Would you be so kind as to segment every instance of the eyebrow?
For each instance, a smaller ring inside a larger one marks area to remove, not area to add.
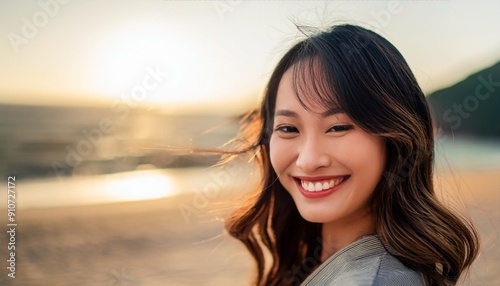
[[[284,109],[280,109],[275,112],[275,116],[282,116],[296,118],[298,117],[298,114],[296,112],[289,110]],[[340,108],[334,108],[322,113],[321,112],[322,117],[327,117],[340,113],[346,113]]]

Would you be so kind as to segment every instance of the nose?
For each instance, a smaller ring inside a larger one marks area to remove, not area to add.
[[[299,153],[296,161],[296,165],[306,173],[310,173],[322,168],[330,166],[331,162],[331,157],[328,153],[328,146],[323,146],[319,140],[315,138],[309,138],[303,142],[299,149]]]

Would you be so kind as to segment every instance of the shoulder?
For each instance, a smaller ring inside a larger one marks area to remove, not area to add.
[[[397,286],[401,285],[410,286],[424,286],[425,284],[423,277],[420,273],[409,268],[404,265],[395,257],[390,254],[386,253],[376,258],[374,257],[366,261],[353,261],[349,271],[341,274],[335,281],[335,285],[358,286]],[[372,263],[365,264],[370,261]]]
[[[342,250],[324,263],[304,281],[303,285],[311,286],[316,285],[335,285],[358,286],[394,286],[398,285],[413,286],[424,286],[425,284],[423,277],[420,273],[407,267],[399,260],[385,249],[380,241],[375,237],[369,237],[358,241]]]
[[[424,286],[425,284],[422,274],[405,266],[402,262],[392,255],[387,253],[380,259],[380,266],[378,270],[374,279],[373,285],[396,285],[419,286]]]

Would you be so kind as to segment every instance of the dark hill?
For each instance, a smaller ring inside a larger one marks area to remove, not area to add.
[[[429,95],[428,98],[437,127],[441,128],[445,133],[459,135],[489,137],[500,138],[500,61],[497,64],[471,75],[464,80],[459,82],[452,86],[435,92]]]

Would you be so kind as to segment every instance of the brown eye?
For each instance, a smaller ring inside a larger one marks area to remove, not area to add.
[[[327,131],[330,132],[340,132],[347,131],[353,128],[353,125],[337,125],[332,127]]]
[[[292,126],[279,126],[273,131],[276,131],[286,133],[298,133],[298,129]]]

